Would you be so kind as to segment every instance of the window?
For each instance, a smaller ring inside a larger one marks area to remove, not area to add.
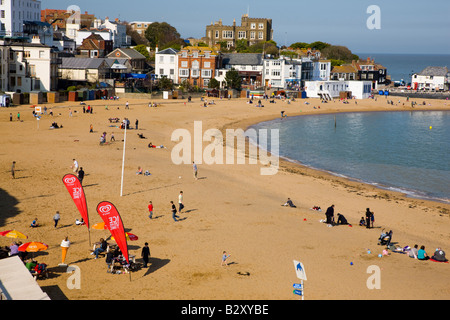
[[[188,77],[189,75],[189,69],[179,69],[179,76],[182,77]]]
[[[281,74],[280,70],[272,70],[272,76],[280,76]]]
[[[170,56],[170,63],[174,63],[175,59],[175,57],[174,56]]]
[[[174,75],[174,69],[170,69],[170,75]]]
[[[204,68],[210,68],[211,67],[211,63],[206,61],[204,63]]]
[[[45,58],[45,51],[39,51],[39,57],[40,59]]]
[[[228,39],[232,39],[233,37],[233,31],[229,30],[224,30],[222,36],[224,38]]]
[[[164,75],[164,69],[160,69],[160,70],[159,74],[162,75]]]
[[[162,55],[160,55],[159,60],[160,63],[164,63],[164,56]]]
[[[198,51],[194,51],[193,53],[193,57],[196,58],[198,58]]]
[[[192,69],[191,72],[191,76],[194,77],[199,77],[199,73],[200,75],[199,69]]]
[[[182,57],[185,58],[187,58],[187,51],[183,51],[182,53]]]
[[[0,12],[0,16],[1,18],[5,18],[5,10],[1,10]]]
[[[204,54],[205,58],[210,58],[210,52],[205,52]]]
[[[262,32],[258,32],[258,38],[259,40],[263,40],[264,38],[264,33]]]
[[[181,61],[181,67],[186,68],[188,67],[188,62],[186,61]]]
[[[211,79],[203,79],[203,85],[204,87],[208,87],[210,80]]]
[[[256,29],[256,23],[251,23],[251,29]]]
[[[219,38],[220,33],[219,33],[218,29],[216,32],[215,30],[215,37],[216,39]]]
[[[30,55],[31,57],[30,51],[24,51],[24,58],[30,58]]]
[[[202,69],[202,78],[211,78],[212,74],[212,70],[208,69]]]
[[[199,69],[199,62],[196,60],[195,59],[192,63],[192,68],[195,69]]]
[[[250,39],[255,39],[255,32],[253,31],[251,32],[250,33]]]
[[[238,34],[238,39],[246,39],[246,31],[239,31]]]

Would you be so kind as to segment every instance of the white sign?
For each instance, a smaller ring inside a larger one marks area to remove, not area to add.
[[[295,270],[298,278],[306,281],[307,279],[304,267],[302,263],[298,261],[294,260],[293,263],[294,261]]]

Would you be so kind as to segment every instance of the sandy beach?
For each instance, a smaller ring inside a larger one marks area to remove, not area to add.
[[[291,286],[298,281],[292,260],[302,261],[306,271],[305,300],[350,300],[450,299],[450,264],[415,260],[397,252],[378,258],[384,247],[376,244],[382,229],[393,230],[393,241],[401,246],[424,245],[430,255],[439,246],[450,255],[450,205],[410,198],[283,161],[277,175],[265,176],[260,174],[261,164],[198,165],[198,181],[193,178],[192,164],[174,165],[170,152],[177,142],[171,141],[172,131],[182,128],[194,133],[194,121],[202,121],[203,129],[245,129],[252,124],[279,117],[282,109],[289,116],[317,113],[400,110],[450,110],[450,102],[434,100],[412,108],[405,98],[389,97],[396,104],[388,105],[385,99],[351,101],[348,105],[337,101],[324,104],[316,99],[308,99],[309,106],[300,99],[290,104],[279,100],[262,108],[247,104],[245,99],[215,100],[215,104],[204,108],[199,98],[185,104],[186,100],[158,100],[159,108],[148,108],[148,100],[128,100],[131,109],[125,110],[126,98],[115,101],[87,101],[93,108],[93,114],[83,114],[81,104],[65,102],[47,106],[55,116],[44,115],[39,122],[33,117],[30,106],[0,109],[0,129],[2,149],[0,153],[0,231],[16,229],[28,235],[28,240],[45,242],[50,248],[35,255],[37,260],[48,264],[51,274],[49,279],[38,280],[51,299],[86,300],[298,300]],[[107,230],[91,230],[74,224],[80,215],[62,182],[62,177],[70,171],[74,157],[86,173],[83,183],[89,211],[91,225],[102,221],[95,209],[100,201],[111,201],[121,214],[126,230],[138,236],[140,240],[128,242],[129,251],[139,262],[142,247],[148,241],[151,253],[150,267],[128,274],[108,274],[104,258],[95,259],[90,253],[91,245],[102,237],[113,243]],[[62,261],[60,243],[67,235],[71,243],[65,263],[81,268],[81,289],[68,289],[67,282],[70,275],[57,265]],[[108,121],[108,118],[130,119],[132,129],[127,131],[123,195],[120,197],[124,131]],[[325,209],[332,204],[353,225],[330,227],[319,221],[325,218]],[[183,191],[185,208],[178,223],[172,220],[170,201],[177,203],[179,191]],[[368,289],[369,266],[380,267],[381,289]],[[374,229],[362,227],[357,224],[368,207],[375,213]],[[222,251],[231,254],[228,267],[221,266]],[[58,210],[62,216],[59,225],[54,229],[52,217]],[[154,206],[154,219],[149,220],[147,206],[150,200]],[[298,208],[281,207],[289,196]],[[10,179],[12,161],[16,161],[16,179]],[[107,132],[107,145],[99,146],[100,135]],[[136,175],[138,166],[150,172],[150,176]],[[13,239],[0,237],[0,246],[10,245]],[[29,228],[31,221],[37,217],[41,227]],[[64,127],[60,129],[49,129],[53,121]],[[147,148],[150,142],[167,148]],[[314,205],[321,206],[322,212],[311,210]],[[134,129],[135,119],[139,119],[139,130]],[[21,112],[21,121],[17,121],[17,112]],[[110,143],[111,132],[116,140]],[[92,123],[94,133],[88,132]]]

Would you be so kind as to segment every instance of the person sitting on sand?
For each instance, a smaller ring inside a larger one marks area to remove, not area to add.
[[[359,223],[360,226],[365,226],[366,225],[366,221],[365,221],[364,217],[361,217],[361,219]]]
[[[33,228],[38,227],[37,218],[35,218],[32,222],[30,226],[31,227]]]
[[[138,135],[140,139],[146,139],[146,137],[141,133],[136,134]]]
[[[339,212],[337,215],[338,217],[337,222],[338,226],[340,224],[345,225],[349,224],[348,223],[347,219],[341,214]]]
[[[296,208],[296,206],[295,206],[290,198],[288,198],[287,201],[283,206],[288,206],[294,208]]]
[[[425,250],[425,246],[422,245],[420,249],[418,250],[417,259],[420,260],[429,260],[430,258],[427,254]]]
[[[436,261],[442,262],[446,262],[448,261],[445,256],[445,252],[439,248],[438,247],[431,258],[432,259]]]
[[[141,167],[139,165],[138,170],[136,173],[136,175],[142,175],[143,171]]]
[[[411,258],[417,259],[418,251],[418,245],[416,244],[415,243],[414,247],[409,250],[408,256]]]

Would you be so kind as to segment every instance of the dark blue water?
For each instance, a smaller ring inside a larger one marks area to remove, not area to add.
[[[437,66],[450,68],[450,54],[442,55],[444,54],[379,54],[357,53],[361,60],[367,59],[367,57],[373,58],[375,62],[381,64],[387,68],[388,75],[391,75],[391,81],[397,81],[404,80],[406,84],[411,82],[411,75],[415,73],[419,73],[428,66]]]
[[[279,144],[280,156],[310,167],[391,190],[404,192],[412,197],[450,202],[450,111],[415,111],[413,112],[375,112],[345,113],[333,115],[309,115],[275,120],[252,126],[256,129],[279,129],[280,139]]]

